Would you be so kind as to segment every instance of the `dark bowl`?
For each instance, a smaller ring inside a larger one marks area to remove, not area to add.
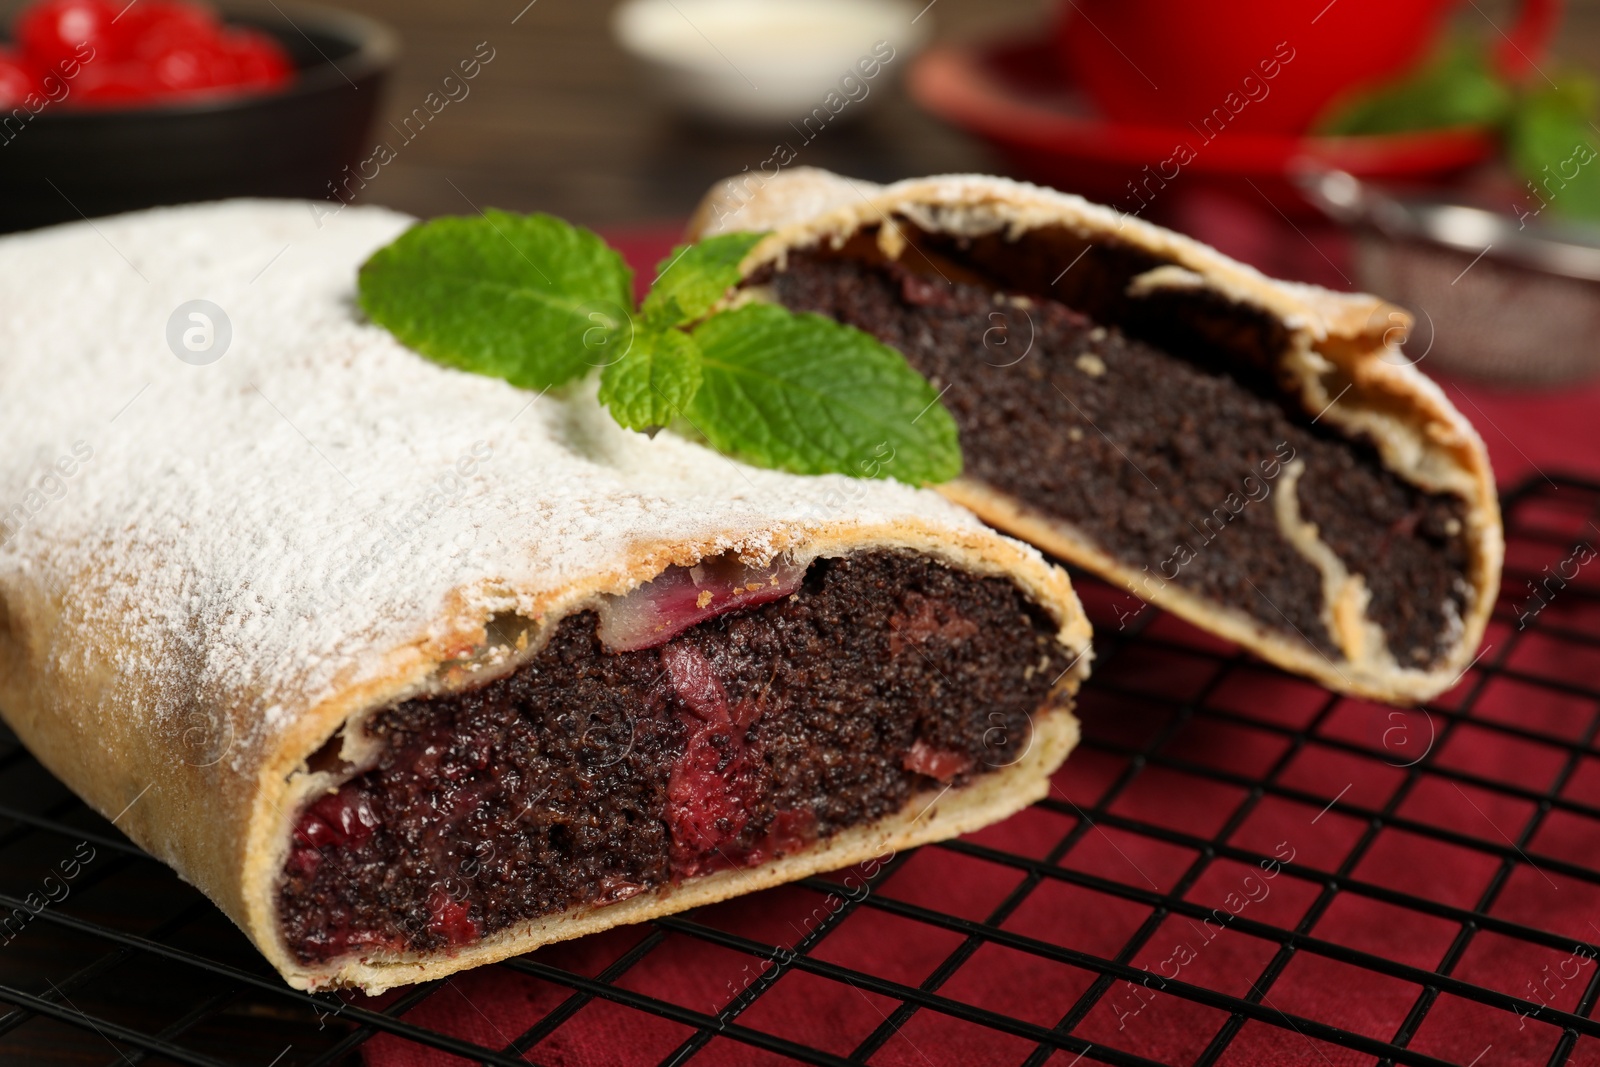
[[[330,198],[344,168],[365,157],[365,139],[399,49],[397,33],[379,22],[344,11],[270,1],[262,6],[228,3],[218,5],[226,23],[262,29],[283,45],[297,66],[294,84],[276,93],[222,97],[158,107],[76,110],[52,102],[30,117],[25,109],[0,117],[0,233],[154,206],[238,196]],[[0,19],[8,26],[22,2],[0,0]]]

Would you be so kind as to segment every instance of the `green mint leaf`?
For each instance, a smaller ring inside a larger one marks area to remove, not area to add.
[[[543,389],[564,383],[605,362],[607,351],[622,344],[632,327],[631,273],[618,253],[591,232],[545,214],[520,215],[491,210],[476,217],[441,218],[416,225],[376,253],[360,268],[360,305],[371,320],[391,330],[401,342],[437,362],[506,380],[524,388]]]
[[[811,313],[793,314],[778,306],[756,303],[713,316],[693,333],[704,358],[703,381],[688,410],[690,422],[719,450],[756,464],[803,474],[840,473],[861,477],[890,477],[915,485],[948,481],[961,472],[957,427],[932,386],[911,368],[902,355],[863,332]]]
[[[657,277],[641,307],[647,320],[662,327],[699,321],[741,278],[738,266],[745,256],[766,234],[741,232],[708,238],[693,245],[676,247],[671,255],[658,264]]]
[[[1464,37],[1451,42],[1423,66],[1395,81],[1338,101],[1317,125],[1318,132],[1331,135],[1381,134],[1467,125],[1499,126],[1510,113],[1515,98],[1511,89],[1495,71],[1481,43]]]
[[[532,389],[547,389],[601,368],[599,398],[623,427],[645,430],[676,423],[697,430],[711,446],[752,463],[808,475],[833,472],[859,477],[890,477],[915,485],[948,481],[962,470],[957,427],[932,387],[898,354],[869,335],[824,317],[761,303],[709,314],[740,280],[738,265],[763,234],[730,234],[678,249],[663,265],[638,317],[631,309],[631,274],[618,254],[592,233],[551,217],[489,211],[476,218],[443,218],[417,225],[371,257],[360,270],[360,304],[369,317],[426,358]],[[677,327],[698,324],[692,335]]]
[[[1563,72],[1556,88],[1538,88],[1524,94],[1506,134],[1507,153],[1511,163],[1531,187],[1530,196],[1536,196],[1534,215],[1542,215],[1546,205],[1556,214],[1585,221],[1600,221],[1600,159],[1596,159],[1600,138],[1591,124],[1600,90],[1594,80],[1580,71]]]
[[[667,295],[653,301],[647,293],[646,302],[648,306],[641,309],[647,329],[664,331],[687,323],[691,319],[682,309],[674,296]]]
[[[683,415],[700,386],[702,378],[702,356],[698,345],[691,336],[679,330],[671,329],[659,332],[641,331],[634,335],[632,348],[621,358],[603,368],[598,397],[619,424],[630,429],[641,430],[664,426]]]

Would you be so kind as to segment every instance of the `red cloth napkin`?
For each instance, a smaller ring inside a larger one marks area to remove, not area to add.
[[[1328,708],[1329,694],[1312,684],[1214,657],[1229,646],[1165,616],[1139,642],[1104,660],[1079,708],[1097,747],[1080,749],[1054,779],[1055,809],[1039,806],[966,839],[1011,854],[1043,859],[1078,829],[1070,849],[1052,861],[1150,895],[1138,901],[1046,878],[1003,918],[1003,930],[1109,960],[1152,915],[1152,896],[1167,893],[1202,857],[1195,843],[1214,838],[1233,817],[1230,846],[1344,876],[1463,909],[1478,907],[1499,871],[1500,857],[1428,835],[1435,827],[1500,848],[1518,839],[1537,806],[1527,797],[1426,772],[1408,785],[1406,764],[1427,749],[1433,762],[1514,789],[1543,791],[1566,766],[1565,750],[1596,718],[1595,701],[1501,676],[1491,680],[1472,706],[1472,720],[1447,731],[1443,717],[1340,699],[1317,725],[1314,741],[1291,753],[1291,736]],[[1283,929],[1306,926],[1314,937],[1427,970],[1437,967],[1461,932],[1461,923],[1345,891],[1321,903],[1322,883],[1223,856],[1208,863],[1183,898]],[[769,944],[792,947],[836,909],[849,912],[812,950],[811,957],[916,988],[962,946],[962,934],[801,887],[784,887],[695,912],[695,921]],[[1561,470],[1600,478],[1600,385],[1530,394],[1449,382],[1446,391],[1483,433],[1502,485]],[[628,927],[541,950],[532,958],[582,976],[597,976],[649,937],[665,937],[615,982],[620,988],[712,1015],[761,975],[760,960],[682,934]],[[1414,983],[1306,951],[1290,957],[1264,998],[1267,1008],[1390,1041],[1422,993]],[[572,988],[495,967],[457,975],[404,1017],[407,1023],[503,1050],[573,996]],[[737,1024],[846,1056],[896,1012],[899,1001],[823,976],[790,970],[739,1017]],[[938,995],[1050,1029],[1098,977],[1093,970],[986,943],[937,987]],[[1072,1031],[1075,1036],[1165,1062],[1190,1063],[1229,1021],[1226,1012],[1118,981]],[[1127,962],[1192,984],[1243,997],[1280,947],[1239,927],[1169,913]],[[531,1061],[563,1067],[657,1063],[696,1033],[691,1027],[599,998],[586,1000],[528,1055]],[[1544,1063],[1556,1047],[1559,1028],[1442,992],[1409,1047],[1456,1063]],[[1597,965],[1591,957],[1478,930],[1449,972],[1457,979],[1572,1011]],[[872,892],[880,897],[984,922],[1025,879],[1024,870],[946,849],[922,849]],[[917,1065],[1021,1063],[1036,1043],[923,1008],[872,1054],[871,1063]],[[1489,913],[1575,939],[1600,942],[1600,885],[1524,863],[1497,889]],[[1285,1027],[1247,1020],[1219,1062],[1236,1065],[1373,1063],[1373,1058]],[[1238,776],[1236,783],[1155,763],[1141,770],[1107,807],[1112,820],[1082,827],[1072,808],[1094,808],[1131,765],[1116,745],[1139,750],[1172,725],[1173,708],[1206,688],[1204,705],[1236,717],[1197,716],[1181,724],[1161,755]],[[1593,685],[1600,654],[1535,635],[1514,642],[1508,626],[1494,623],[1487,643],[1516,668]],[[1273,272],[1326,281],[1310,254],[1275,260],[1299,238],[1241,226],[1202,235]],[[1520,848],[1585,866],[1600,852],[1600,823],[1558,808]],[[388,1035],[364,1045],[368,1067],[418,1067],[467,1062]],[[613,236],[646,283],[676,228]],[[1091,581],[1079,585],[1102,636],[1113,638],[1129,597]],[[718,1035],[692,1061],[708,1065],[791,1062]],[[1600,636],[1600,610],[1593,601],[1556,601],[1547,611],[1564,624]],[[1600,806],[1600,761],[1582,760],[1562,795]],[[1563,537],[1580,536],[1584,517],[1554,494],[1537,519]],[[1514,543],[1512,557],[1532,573],[1563,555],[1558,545]],[[1386,826],[1352,859],[1370,820],[1398,796],[1394,817],[1417,828]],[[1551,739],[1516,739],[1481,728],[1475,720],[1516,722]],[[1292,793],[1251,800],[1245,784],[1276,772],[1275,782]],[[1116,816],[1177,831],[1170,843],[1114,824]],[[1584,1038],[1571,1052],[1573,1063],[1600,1062],[1600,1042]],[[1476,683],[1476,672],[1439,703],[1451,707]],[[1600,593],[1600,565],[1574,583]]]

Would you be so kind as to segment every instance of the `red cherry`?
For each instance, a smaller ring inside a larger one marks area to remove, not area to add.
[[[150,102],[157,94],[157,88],[152,79],[150,68],[142,62],[102,59],[85,65],[79,75],[73,82],[71,95],[68,99],[73,103],[92,106],[132,106]]]
[[[297,845],[291,849],[287,868],[292,872],[308,880],[314,876],[323,858],[322,854],[316,847]]]
[[[130,45],[130,51],[137,51],[139,45],[156,29],[185,32],[199,38],[215,38],[220,31],[214,12],[204,6],[172,0],[137,0],[117,23],[117,30]]]
[[[40,67],[51,67],[67,59],[86,60],[92,55],[106,59],[115,53],[117,29],[113,24],[121,10],[110,0],[45,0],[23,11],[15,24],[14,37],[24,54]]]
[[[160,94],[167,95],[182,94],[219,88],[233,83],[235,75],[232,59],[219,45],[194,42],[177,44],[146,56],[151,80]]]
[[[0,49],[0,110],[7,111],[20,106],[29,95],[38,92],[41,88],[37,74],[31,64],[10,49]]]
[[[160,94],[178,94],[211,89],[230,84],[236,79],[235,64],[225,48],[219,28],[205,11],[182,4],[167,4],[148,15],[133,46],[135,58],[149,65],[151,80]]]
[[[431,894],[428,902],[429,914],[428,930],[444,936],[449,945],[462,945],[477,941],[482,936],[477,922],[470,917],[469,906],[455,900],[442,888],[435,888]]]
[[[132,106],[202,92],[236,88],[271,89],[288,83],[294,67],[285,50],[273,38],[254,30],[225,28],[207,6],[181,0],[45,0],[28,8],[16,22],[16,36],[23,52],[16,61],[28,75],[27,81],[0,58],[0,103],[15,95],[24,96],[38,86],[38,72],[59,67],[66,60],[76,61],[72,103],[93,106]]]
[[[147,59],[177,48],[213,48],[222,42],[222,28],[208,10],[186,3],[154,3],[141,19],[128,28],[128,53],[135,58]],[[134,12],[153,0],[141,0],[128,15],[131,20]]]
[[[235,65],[237,86],[254,88],[277,88],[290,81],[293,68],[292,63],[280,44],[270,36],[254,30],[232,30],[224,36],[224,45]]]

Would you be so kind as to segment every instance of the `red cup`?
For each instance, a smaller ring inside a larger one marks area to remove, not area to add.
[[[1395,78],[1417,63],[1437,39],[1443,22],[1460,0],[1212,0],[1064,0],[1056,30],[1057,47],[1068,66],[1068,74],[1112,121],[1131,125],[1197,128],[1214,137],[1221,129],[1295,135],[1305,132],[1334,99],[1349,90]],[[1561,14],[1561,0],[1524,0],[1516,24],[1492,35],[1499,43],[1496,57],[1500,69],[1510,77],[1522,77],[1544,53]]]

